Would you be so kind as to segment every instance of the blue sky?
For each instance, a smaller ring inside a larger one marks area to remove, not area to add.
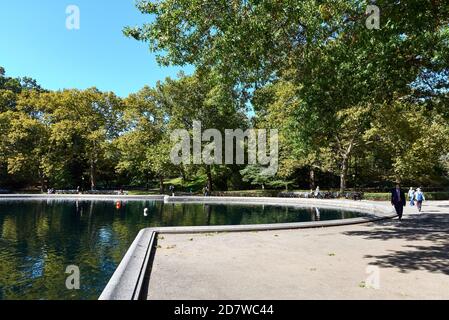
[[[185,68],[173,67],[159,67],[156,62],[155,55],[149,52],[147,45],[125,37],[122,33],[123,27],[128,25],[135,26],[149,21],[150,16],[141,14],[134,5],[136,0],[0,0],[0,66],[4,67],[8,76],[28,76],[36,79],[44,88],[55,90],[66,88],[78,88],[83,89],[94,86],[104,91],[113,91],[122,97],[140,89],[145,85],[153,86],[158,80],[163,80],[168,76],[175,77],[180,70],[192,73],[192,67]],[[66,7],[74,4],[80,8],[80,30],[70,30],[66,29]]]

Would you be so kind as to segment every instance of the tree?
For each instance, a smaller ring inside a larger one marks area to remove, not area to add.
[[[174,174],[176,171],[177,167],[171,162],[170,158],[171,146],[170,142],[164,139],[157,144],[148,149],[146,155],[146,160],[151,168],[152,172],[159,178],[159,187],[160,193],[164,193],[165,189],[164,182],[164,178]]]
[[[34,179],[39,181],[43,190],[44,186],[44,180],[45,176],[43,167],[47,150],[45,142],[48,133],[47,128],[37,113],[29,113],[25,110],[18,110],[18,102],[22,95],[26,94],[32,91],[42,90],[35,80],[28,78],[15,78],[7,77],[4,67],[0,67],[0,134],[2,138],[0,141],[0,170],[3,166],[7,174],[21,176],[22,180],[34,181]],[[1,172],[0,179],[6,178]]]
[[[115,142],[120,153],[117,169],[120,173],[126,171],[135,177],[146,181],[147,187],[150,177],[155,176],[159,179],[160,192],[164,193],[164,178],[168,177],[173,171],[173,166],[170,162],[170,150],[166,133],[167,129],[167,111],[159,99],[158,91],[149,87],[145,87],[136,94],[131,94],[126,100],[126,107],[125,117],[127,124],[124,134],[117,138]]]
[[[18,112],[23,112],[44,124],[49,133],[44,142],[47,146],[48,153],[44,167],[44,172],[50,177],[53,185],[64,187],[81,185],[85,174],[90,182],[90,188],[95,189],[97,185],[97,174],[106,161],[106,154],[111,141],[120,133],[122,125],[121,115],[123,107],[120,99],[111,93],[103,93],[93,88],[84,91],[78,90],[66,90],[55,92],[26,91],[21,94],[18,101]]]
[[[233,87],[221,82],[212,70],[208,73],[197,72],[189,77],[181,73],[176,81],[169,78],[163,83],[158,83],[155,89],[154,96],[155,102],[158,108],[163,111],[164,117],[167,121],[166,131],[167,135],[177,129],[184,129],[190,132],[193,139],[193,125],[195,120],[201,122],[203,130],[210,129],[215,129],[219,131],[224,135],[226,129],[244,128],[246,127],[244,111],[245,106],[238,100],[238,96]],[[226,166],[213,164],[214,165],[203,164],[197,166],[203,170],[207,177],[209,190],[213,190],[213,175],[220,174],[220,171],[227,170]],[[185,168],[180,167],[182,173]],[[223,141],[223,151],[225,142]]]
[[[368,128],[371,120],[371,106],[357,106],[355,107],[342,110],[337,113],[337,120],[339,123],[339,130],[334,135],[335,143],[332,143],[333,146],[339,162],[340,180],[340,191],[342,194],[345,190],[347,185],[348,163],[350,157],[353,153],[355,148],[357,148],[363,142],[363,135]]]
[[[436,172],[441,160],[448,153],[449,127],[446,121],[438,114],[428,114],[423,106],[411,105],[397,100],[393,105],[385,105],[379,111],[378,116],[374,121],[372,128],[365,133],[365,138],[389,156],[388,162],[391,163],[391,170],[386,178],[395,181],[401,181],[406,180],[420,182],[429,181]]]
[[[290,183],[291,185],[291,181],[287,181],[276,176],[271,175],[264,173],[264,167],[257,165],[247,165],[244,169],[240,171],[242,178],[244,182],[249,182],[253,185],[259,186],[264,190],[266,186],[277,187],[284,186],[287,190]]]
[[[141,41],[148,42],[151,50],[157,53],[160,64],[194,64],[198,69],[213,68],[224,81],[248,92],[248,88],[258,89],[264,85],[273,83],[278,80],[292,82],[298,89],[296,93],[297,107],[290,113],[296,120],[296,142],[306,154],[315,154],[324,147],[336,149],[340,162],[338,171],[342,192],[346,186],[347,162],[354,150],[354,138],[363,135],[365,119],[345,121],[341,115],[348,115],[353,110],[367,108],[372,112],[386,102],[393,103],[395,93],[403,96],[410,94],[413,82],[422,80],[425,72],[441,73],[447,70],[448,52],[445,44],[449,38],[448,7],[434,1],[417,2],[413,1],[394,3],[387,1],[374,1],[382,10],[382,30],[371,30],[365,27],[367,1],[320,1],[306,0],[293,4],[277,1],[209,1],[165,0],[155,3],[139,0],[138,7],[142,13],[155,15],[153,21],[140,27],[125,28],[125,34]],[[345,130],[355,126],[358,134],[351,137]]]
[[[0,147],[0,151],[3,159],[7,164],[7,169],[9,174],[20,174],[29,181],[36,179],[40,182],[41,191],[45,191],[45,165],[48,158],[48,152],[47,141],[49,134],[48,128],[37,119],[35,119],[23,112],[17,112],[9,111],[0,114],[0,123],[2,123],[2,131],[6,132],[3,137]]]

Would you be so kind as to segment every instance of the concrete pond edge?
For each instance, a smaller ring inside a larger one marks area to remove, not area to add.
[[[183,234],[206,233],[249,232],[329,227],[368,223],[393,218],[397,216],[393,208],[383,204],[366,201],[329,200],[287,198],[251,198],[229,197],[177,197],[161,196],[165,204],[174,203],[231,204],[286,206],[292,206],[312,208],[328,208],[360,212],[366,214],[366,216],[350,219],[292,223],[249,225],[215,226],[173,227],[149,228],[141,230],[130,247],[100,296],[99,300],[139,300],[144,299],[148,289],[145,284],[151,275],[152,263],[156,249],[158,234]],[[140,197],[144,199],[148,201],[148,198]]]

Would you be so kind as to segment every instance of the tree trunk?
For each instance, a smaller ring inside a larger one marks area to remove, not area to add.
[[[160,194],[164,194],[165,190],[164,181],[164,177],[162,176],[159,177],[160,187]]]
[[[147,173],[145,180],[146,178],[146,186],[145,184],[146,191],[149,191],[150,183],[149,175]]]
[[[40,189],[41,193],[44,193],[45,191],[45,177],[43,173],[39,170],[40,185]]]
[[[344,156],[342,162],[341,166],[340,181],[340,193],[344,193],[346,189],[347,172],[348,168],[348,160],[346,156]]]
[[[315,190],[316,186],[315,176],[315,172],[313,168],[311,168],[309,174],[310,188],[311,190]]]
[[[336,139],[339,150],[339,151],[341,158],[341,162],[340,183],[340,193],[344,193],[346,189],[347,179],[348,164],[348,160],[351,154],[354,146],[354,137],[349,143],[348,145],[345,149],[337,135]]]
[[[180,170],[182,178],[182,182],[185,183],[187,179],[186,174],[184,167],[185,166],[181,166]]]
[[[96,160],[92,159],[90,165],[90,175],[91,189],[93,192],[96,188],[96,168],[95,161]]]
[[[207,184],[209,191],[209,193],[212,192],[212,178],[211,167],[209,164],[206,168],[207,174]]]
[[[203,211],[206,211],[207,216],[207,220],[206,225],[210,225],[211,219],[211,212],[212,214],[211,206],[206,204],[205,206],[204,204],[204,207]]]

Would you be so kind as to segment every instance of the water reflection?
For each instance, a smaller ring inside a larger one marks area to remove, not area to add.
[[[321,219],[321,215],[320,210],[319,208],[315,208],[315,221],[320,221]]]
[[[154,201],[76,201],[44,200],[42,201],[0,201],[0,299],[97,299],[99,295],[139,231],[146,227],[210,225],[227,225],[281,223],[324,220],[356,217],[357,213],[322,209],[309,209],[292,207],[235,205],[185,204],[166,204]],[[68,265],[78,265],[81,272],[81,291],[68,291],[65,287],[66,274],[65,270]],[[149,208],[147,217],[142,214],[145,208]]]

